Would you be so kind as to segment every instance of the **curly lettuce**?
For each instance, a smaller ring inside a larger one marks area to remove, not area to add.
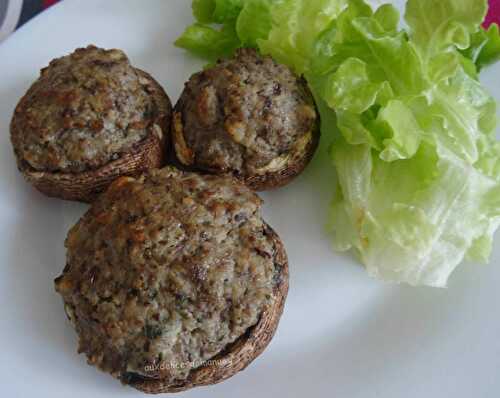
[[[493,236],[500,223],[500,145],[495,138],[496,120],[496,102],[477,79],[481,69],[500,59],[500,35],[496,24],[485,30],[481,26],[487,11],[487,0],[408,0],[405,13],[406,29],[401,29],[399,12],[391,5],[384,5],[375,10],[362,0],[194,0],[193,9],[197,20],[175,44],[211,60],[231,54],[239,46],[252,46],[286,64],[307,78],[317,100],[323,120],[322,137],[331,141],[331,161],[337,172],[337,190],[330,209],[330,226],[336,250],[354,250],[371,275],[387,281],[439,287],[445,286],[451,273],[465,259],[487,261],[491,252]]]

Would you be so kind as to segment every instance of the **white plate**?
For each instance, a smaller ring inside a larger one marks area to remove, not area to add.
[[[386,285],[367,277],[363,269],[348,256],[333,254],[323,227],[331,190],[331,170],[325,157],[319,155],[305,173],[289,187],[266,195],[265,213],[269,221],[284,239],[290,259],[291,275],[290,293],[278,333],[269,347],[247,370],[220,385],[189,391],[185,397],[371,397],[455,397],[500,397],[500,319],[497,308],[500,297],[500,245],[498,240],[490,265],[463,264],[453,276],[447,290]],[[0,45],[0,306],[0,396],[5,397],[105,397],[142,396],[135,390],[121,386],[117,381],[87,365],[84,356],[76,355],[76,337],[65,317],[61,300],[53,288],[53,280],[65,265],[64,240],[67,230],[85,210],[85,206],[46,198],[27,185],[17,171],[9,139],[8,126],[15,104],[38,74],[38,70],[54,58],[91,43],[124,49],[136,66],[148,71],[162,83],[174,102],[178,98],[185,80],[203,64],[171,44],[191,20],[190,0],[107,0],[65,1],[35,19]],[[499,66],[486,71],[484,80],[500,99]]]

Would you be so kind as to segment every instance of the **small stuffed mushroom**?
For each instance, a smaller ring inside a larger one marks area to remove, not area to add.
[[[28,181],[39,190],[49,196],[70,200],[90,202],[116,178],[123,175],[133,175],[145,170],[163,166],[171,121],[172,109],[170,100],[162,88],[148,73],[133,67],[125,54],[119,49],[106,50],[91,46],[78,49],[71,54],[51,61],[48,67],[42,69],[40,76],[17,105],[11,123],[11,138],[19,169]]]
[[[302,172],[310,161],[318,145],[319,139],[319,119],[312,95],[304,79],[295,75],[288,67],[278,64],[267,56],[260,56],[254,49],[240,49],[232,59],[219,61],[215,66],[193,75],[188,82],[174,110],[172,133],[176,160],[189,169],[221,174],[229,172],[255,190],[260,191],[276,188],[285,185]]]
[[[261,199],[242,183],[229,176],[202,175],[166,168],[150,171],[138,178],[121,177],[96,199],[89,210],[70,231],[66,241],[67,263],[62,275],[55,281],[56,290],[62,295],[66,312],[79,337],[79,351],[86,354],[88,362],[131,386],[148,393],[176,392],[225,380],[248,366],[265,348],[273,337],[283,309],[288,289],[288,263],[282,241],[260,215]]]

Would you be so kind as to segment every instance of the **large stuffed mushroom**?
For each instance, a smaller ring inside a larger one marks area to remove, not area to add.
[[[121,177],[93,203],[92,207],[71,230],[67,238],[67,266],[56,282],[56,289],[63,297],[66,312],[79,337],[79,351],[85,353],[90,363],[133,387],[149,393],[182,391],[196,386],[218,383],[243,369],[261,353],[271,340],[280,319],[288,289],[288,265],[285,251],[280,239],[260,216],[261,199],[248,188],[230,176],[200,175],[167,168],[151,171],[139,178]]]

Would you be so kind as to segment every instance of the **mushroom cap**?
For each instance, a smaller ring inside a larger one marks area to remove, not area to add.
[[[275,188],[285,185],[303,171],[315,153],[320,138],[319,117],[314,100],[305,80],[284,65],[278,64],[268,56],[262,56],[252,49],[240,49],[232,59],[219,61],[215,66],[193,75],[187,83],[183,92],[175,107],[172,122],[172,159],[186,169],[215,174],[228,173],[243,181],[254,190],[261,191]]]

